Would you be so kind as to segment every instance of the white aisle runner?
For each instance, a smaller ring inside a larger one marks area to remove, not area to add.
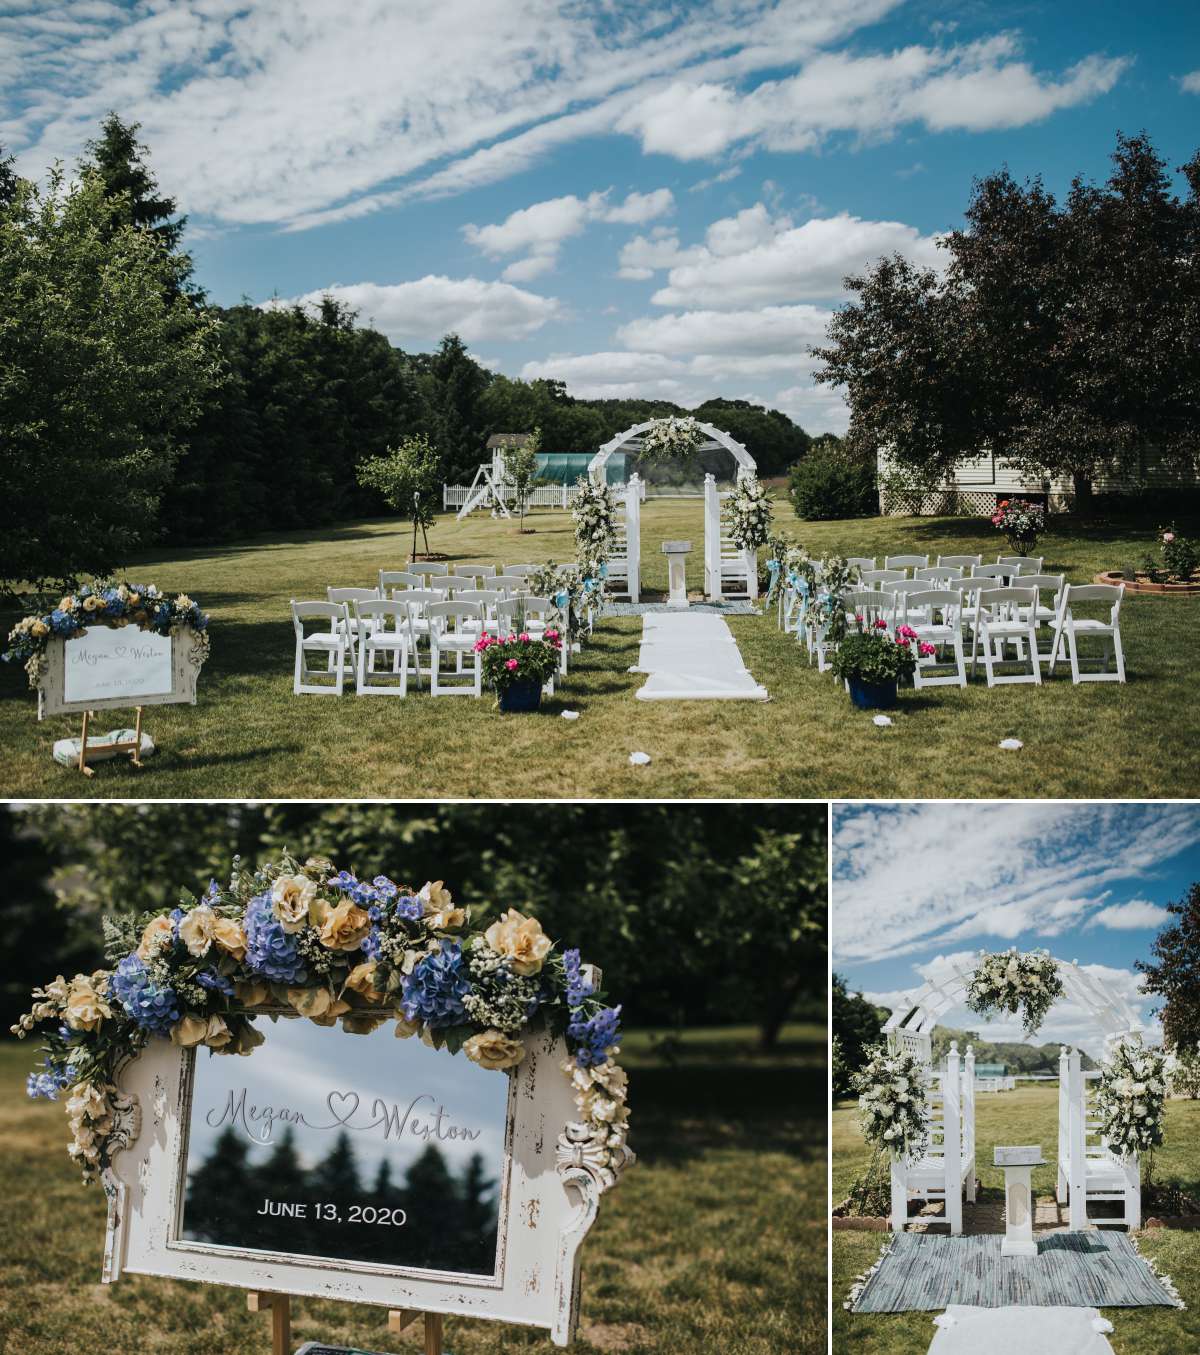
[[[712,700],[768,700],[768,691],[757,683],[745,667],[733,635],[723,617],[709,613],[681,611],[677,613],[648,613],[643,616],[643,631],[638,663],[628,671],[648,674],[647,681],[636,694],[639,700],[707,699]]]

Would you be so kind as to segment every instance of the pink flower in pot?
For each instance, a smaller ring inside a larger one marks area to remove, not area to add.
[[[505,664],[506,668],[510,671],[517,669],[519,665],[518,660],[514,658],[510,658]]]

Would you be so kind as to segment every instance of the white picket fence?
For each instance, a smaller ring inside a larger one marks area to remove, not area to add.
[[[566,485],[540,485],[533,488],[530,493],[527,506],[531,508],[539,507],[554,508],[564,510],[570,507],[578,493],[578,484]],[[459,510],[464,506],[473,490],[472,486],[443,484],[443,510]],[[515,496],[510,486],[505,485],[502,491],[505,503],[511,508],[515,503]],[[625,484],[610,485],[616,500],[625,492]],[[491,495],[480,507],[491,507]],[[641,488],[641,499],[645,498],[645,484]]]

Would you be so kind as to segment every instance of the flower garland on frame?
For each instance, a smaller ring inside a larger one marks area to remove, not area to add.
[[[694,417],[669,417],[653,420],[641,439],[641,458],[651,461],[689,461],[697,452],[705,436]]]
[[[525,1032],[541,1030],[564,1036],[571,1056],[562,1066],[572,1083],[580,1121],[569,1125],[559,1150],[561,1160],[582,1159],[610,1183],[632,1157],[627,1147],[626,1075],[618,1065],[621,1008],[607,1006],[575,949],[558,950],[536,919],[509,908],[485,929],[471,929],[472,909],[457,904],[440,880],[415,890],[381,875],[367,882],[319,857],[300,864],[287,855],[252,872],[235,862],[227,888],[213,881],[199,900],[185,891],[179,907],[105,922],[106,956],[114,967],[55,981],[33,991],[33,1006],[11,1029],[21,1039],[41,1027],[44,1058],[26,1082],[29,1096],[64,1100],[73,1139],[68,1152],[82,1166],[84,1182],[94,1180],[124,1143],[122,1121],[129,1104],[115,1085],[120,1066],[154,1039],[245,1056],[264,1041],[252,1015],[292,1011],[318,1024],[364,1034],[393,1021],[397,1037],[419,1036],[430,1047],[463,1053],[487,1070],[505,1070],[523,1061]]]
[[[579,479],[577,493],[571,508],[577,556],[582,559],[606,560],[611,552],[615,528],[615,510],[611,491],[606,484],[597,482],[585,475]]]
[[[925,1068],[915,1056],[905,1051],[890,1051],[881,1045],[869,1051],[864,1065],[851,1079],[852,1090],[858,1094],[860,1126],[865,1139],[875,1148],[887,1152],[895,1161],[913,1161],[923,1153],[929,1138],[929,1113]]]
[[[1143,1046],[1137,1037],[1117,1043],[1102,1066],[1095,1102],[1104,1141],[1118,1156],[1127,1157],[1137,1153],[1150,1153],[1164,1141],[1164,1108],[1167,1091],[1166,1054],[1162,1049]]]
[[[766,490],[758,479],[751,475],[739,476],[733,491],[725,501],[722,515],[728,527],[731,539],[738,548],[744,550],[756,550],[768,541],[772,518],[772,505]]]
[[[193,632],[196,644],[194,661],[201,666],[209,654],[208,617],[188,595],[182,593],[171,599],[152,584],[98,582],[93,585],[83,584],[73,593],[65,594],[49,613],[27,615],[13,627],[8,636],[9,647],[1,656],[5,662],[23,661],[32,689],[40,686],[47,669],[46,651],[52,638],[74,639],[89,627],[101,625],[117,629],[132,625],[167,637],[187,628]]]
[[[1045,951],[1019,953],[1015,947],[1006,952],[982,953],[968,986],[966,1004],[973,1011],[982,1014],[998,1011],[1021,1015],[1024,1033],[1028,1038],[1038,1030],[1054,1002],[1065,993],[1054,959]]]

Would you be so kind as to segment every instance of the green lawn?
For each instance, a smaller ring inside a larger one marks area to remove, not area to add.
[[[408,544],[393,522],[373,521],[207,548],[160,550],[135,561],[128,571],[170,590],[185,589],[212,612],[213,654],[201,677],[199,706],[151,708],[146,724],[161,750],[139,773],[123,762],[101,765],[90,781],[50,761],[53,740],[79,731],[77,721],[60,716],[39,725],[23,673],[9,665],[0,670],[0,791],[4,796],[413,798],[466,797],[1139,797],[1200,795],[1200,707],[1190,698],[1200,650],[1200,599],[1135,598],[1125,604],[1123,626],[1130,681],[1076,688],[1061,674],[1043,687],[939,689],[903,693],[894,727],[880,730],[763,615],[729,620],[749,669],[772,693],[770,703],[639,703],[633,695],[644,679],[625,670],[637,657],[640,618],[608,618],[543,717],[500,717],[492,702],[410,696],[408,701],[293,697],[290,598],[323,597],[326,585],[372,584],[380,567],[401,567]],[[992,559],[1002,543],[986,519],[876,519],[799,525],[781,500],[775,516],[815,553],[981,552]],[[451,559],[508,562],[572,556],[569,515],[538,511],[524,537],[512,523],[476,516],[461,524],[440,517],[430,544]],[[1042,548],[1049,566],[1077,582],[1141,556],[1148,528],[1104,528],[1057,518]],[[702,512],[699,500],[647,503],[642,519],[646,586],[666,588],[662,539],[689,536],[695,544],[690,584],[699,587]],[[651,754],[650,766],[630,768],[627,755],[637,749]],[[1024,740],[1019,754],[997,750],[1007,735]],[[121,713],[99,720],[99,729],[115,727],[128,717]],[[575,723],[556,718],[567,707],[582,712]]]
[[[1155,1229],[1138,1234],[1139,1246],[1175,1283],[1187,1307],[1185,1311],[1169,1309],[1107,1309],[1104,1314],[1116,1327],[1110,1339],[1118,1355],[1168,1355],[1200,1348],[1200,1233]],[[933,1336],[932,1313],[850,1315],[841,1306],[855,1278],[876,1261],[885,1234],[840,1231],[833,1233],[833,1355],[924,1355]],[[977,1102],[977,1168],[984,1192],[1003,1192],[1003,1173],[991,1165],[995,1143],[1041,1143],[1047,1160],[1053,1161],[1057,1142],[1057,1084],[1019,1084],[1016,1092],[980,1097]],[[1154,1162],[1156,1178],[1178,1180],[1194,1195],[1200,1188],[1200,1102],[1168,1102],[1166,1139]],[[856,1127],[854,1103],[836,1104],[832,1119],[832,1186],[834,1202],[843,1198],[852,1179],[865,1168],[871,1155]],[[1040,1195],[1053,1193],[1054,1169],[1048,1166],[1034,1170],[1034,1188]]]
[[[632,1143],[640,1160],[602,1205],[599,1220],[584,1245],[579,1355],[618,1351],[636,1355],[781,1355],[823,1355],[827,1342],[825,1227],[826,1160],[822,1089],[827,1085],[824,1026],[789,1026],[775,1056],[759,1058],[751,1031],[691,1032],[672,1065],[654,1058],[649,1036],[633,1031],[624,1043],[631,1074]],[[6,1355],[93,1355],[99,1350],[177,1355],[263,1355],[271,1343],[266,1319],[249,1315],[240,1290],[131,1275],[112,1287],[99,1284],[106,1209],[100,1188],[84,1188],[66,1155],[66,1126],[62,1105],[26,1101],[22,1082],[36,1050],[9,1042],[0,1046],[0,1186],[5,1204],[0,1246],[0,1348]],[[305,1299],[294,1301],[294,1345],[316,1339],[388,1350],[413,1349],[419,1335],[388,1336],[384,1309]],[[499,1355],[503,1352],[552,1349],[547,1333],[450,1317],[445,1340],[455,1355]]]

